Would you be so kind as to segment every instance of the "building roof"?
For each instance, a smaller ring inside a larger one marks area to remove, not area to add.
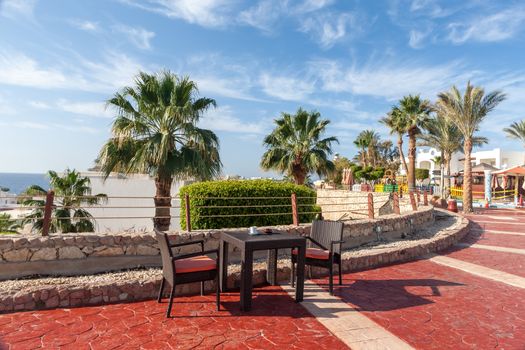
[[[507,169],[501,170],[494,172],[494,174],[503,175],[525,176],[525,167],[521,166],[517,166]]]

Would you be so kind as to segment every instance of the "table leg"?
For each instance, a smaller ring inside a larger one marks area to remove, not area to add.
[[[305,261],[306,245],[298,246],[297,263],[297,268],[296,297],[296,302],[300,302],[303,301],[304,287],[304,283],[305,275],[304,277],[305,267]]]
[[[270,285],[277,285],[277,260],[278,250],[276,249],[269,249],[268,251],[267,264],[267,280]]]
[[[240,295],[240,302],[242,311],[248,311],[251,309],[252,289],[253,258],[253,251],[247,249],[243,249],[241,256],[241,272]]]
[[[219,258],[220,264],[220,283],[220,288],[221,292],[226,292],[227,290],[228,272],[228,252],[229,246],[227,242],[221,240],[220,243],[220,260]]]

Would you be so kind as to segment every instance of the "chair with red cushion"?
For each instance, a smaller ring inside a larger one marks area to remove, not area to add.
[[[218,278],[218,265],[219,253],[218,249],[204,251],[204,241],[200,240],[176,244],[171,244],[167,234],[155,229],[155,233],[161,254],[163,270],[163,277],[158,296],[158,301],[160,304],[166,280],[171,287],[171,291],[166,316],[170,317],[176,285],[197,282],[201,282],[201,295],[204,295],[204,281],[215,280],[216,286],[216,299],[217,311],[220,307],[220,296]],[[174,256],[172,248],[187,246],[199,243],[201,247],[200,252],[198,252]],[[215,254],[217,259],[211,259],[207,254]]]
[[[341,246],[343,242],[343,230],[344,226],[343,222],[323,220],[314,220],[311,227],[310,235],[306,236],[308,242],[305,265],[323,267],[329,269],[329,291],[333,296],[333,268],[334,264],[338,264],[339,280],[339,284],[342,285],[341,256]],[[297,252],[294,248],[292,251],[292,286],[294,286],[295,278],[295,271],[297,260]]]

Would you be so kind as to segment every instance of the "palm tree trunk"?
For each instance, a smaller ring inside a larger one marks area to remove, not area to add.
[[[398,146],[401,163],[402,164],[405,171],[405,174],[408,174],[408,169],[404,154],[403,149],[403,135],[401,134],[399,134],[398,139],[398,143],[397,141]]]
[[[408,171],[408,188],[409,192],[415,191],[416,187],[415,171],[416,167],[415,168],[416,152],[416,129],[411,127],[408,131],[409,140],[408,151],[409,164]]]
[[[445,166],[447,170],[446,173],[447,177],[446,184],[448,191],[450,191],[451,185],[451,176],[450,178],[451,172],[451,155],[447,153],[445,156],[444,160],[445,162]]]
[[[154,226],[157,230],[165,231],[169,230],[171,218],[171,189],[173,178],[170,176],[166,176],[159,175],[155,178],[156,194],[154,198],[155,210]]]
[[[472,203],[472,169],[471,160],[472,142],[471,138],[465,138],[464,145],[464,152],[465,156],[464,167],[463,195],[463,213],[469,213],[473,212]]]

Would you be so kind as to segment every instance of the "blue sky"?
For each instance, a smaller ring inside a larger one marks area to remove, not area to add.
[[[523,63],[525,24],[525,3],[518,1],[435,1],[429,0],[395,1],[268,0],[252,1],[228,0],[100,0],[83,1],[52,0],[0,0],[0,172],[41,172],[68,167],[84,170],[89,167],[109,134],[113,111],[104,109],[104,101],[123,86],[131,84],[133,76],[140,70],[153,72],[166,68],[197,81],[202,96],[215,98],[219,106],[202,118],[202,125],[215,131],[220,137],[224,173],[251,176],[265,175],[259,168],[263,137],[272,129],[272,120],[282,112],[293,112],[299,107],[317,111],[332,121],[328,133],[339,137],[340,143],[334,151],[351,158],[356,152],[352,142],[361,129],[372,128],[388,139],[388,132],[377,121],[405,94],[418,94],[433,100],[437,93],[455,84],[462,88],[468,80],[489,90],[502,89],[509,97],[483,124],[481,133],[491,139],[487,148],[499,147],[520,150],[523,145],[505,138],[501,129],[512,122],[524,118],[525,70]]]

